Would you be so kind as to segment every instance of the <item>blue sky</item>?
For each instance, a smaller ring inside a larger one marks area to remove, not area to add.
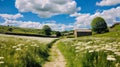
[[[100,16],[104,18],[109,26],[118,21],[120,21],[120,0],[0,0],[0,24],[3,25],[10,25],[22,27],[33,28],[42,28],[42,26],[47,25],[49,25],[53,30],[57,30],[61,31],[73,29],[84,28],[90,28],[90,24],[93,18],[97,16]]]

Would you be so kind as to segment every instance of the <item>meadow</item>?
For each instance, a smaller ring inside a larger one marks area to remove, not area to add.
[[[67,63],[66,67],[120,67],[120,39],[112,38],[105,38],[101,37],[103,38],[98,37],[100,38],[92,37],[81,37],[83,38],[73,39],[63,39],[59,41],[58,46],[58,47],[61,51],[65,58],[67,62]]]
[[[4,35],[0,34],[0,67],[42,67],[42,66],[45,62],[46,61],[48,60],[49,52],[49,48],[50,50],[49,46],[51,46],[52,42],[54,42],[55,39],[53,38],[44,38],[28,37],[14,36]]]
[[[91,36],[86,36],[75,38],[66,38],[59,40],[58,45],[58,47],[63,55],[64,55],[65,58],[67,63],[66,67],[120,67],[120,37],[119,39],[120,35],[120,25],[116,25],[115,27],[109,29],[110,31],[110,32],[102,34],[94,34]]]

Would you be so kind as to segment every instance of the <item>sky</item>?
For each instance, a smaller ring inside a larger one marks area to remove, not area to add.
[[[110,26],[115,23],[120,21],[120,0],[0,0],[0,25],[7,25],[21,27],[28,28],[32,28],[43,29],[41,28],[45,25],[49,25],[52,29],[52,30],[61,31],[77,29],[90,29],[91,27],[91,25],[90,25],[92,21],[95,17],[99,16],[105,19],[106,22],[108,26]]]

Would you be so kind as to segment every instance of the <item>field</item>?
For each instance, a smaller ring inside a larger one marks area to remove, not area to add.
[[[8,32],[17,33],[30,34],[43,34],[41,29],[37,29],[27,28],[23,28],[10,26],[1,26],[0,24],[0,32],[3,33]],[[12,28],[12,31],[9,31],[9,28]]]
[[[119,39],[120,35],[120,25],[115,26],[114,28],[110,29],[110,32],[103,34],[97,34],[92,36],[88,36],[75,38],[66,38],[59,40],[58,45],[58,47],[63,55],[64,55],[65,58],[67,63],[66,66],[67,67],[120,67],[120,37]]]
[[[82,38],[80,39],[66,39],[59,41],[58,46],[58,47],[61,51],[65,57],[65,58],[67,62],[67,67],[120,67],[120,39],[108,38]]]
[[[58,38],[50,38],[32,37],[22,36],[6,35],[0,34],[0,67],[58,67],[56,66],[61,67],[120,67],[120,29],[120,25],[118,25],[113,28],[110,29],[110,32],[102,34],[95,34],[91,36],[86,36],[75,38],[67,38],[67,36],[62,37]]]
[[[47,46],[51,46],[52,42],[54,42],[55,38],[46,38],[28,37],[16,36],[4,35],[0,34],[0,67],[41,67],[45,62],[45,60],[46,62],[49,55],[49,49],[51,49]]]

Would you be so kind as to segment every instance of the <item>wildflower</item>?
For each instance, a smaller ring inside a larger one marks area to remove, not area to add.
[[[13,46],[12,48],[17,48],[17,46]]]
[[[18,51],[22,49],[20,48],[15,49]]]
[[[108,55],[107,58],[107,60],[111,61],[115,61],[116,60],[113,55]]]
[[[119,56],[120,56],[120,52],[114,52],[114,54],[118,55]]]
[[[4,61],[0,61],[0,64],[4,64]]]
[[[86,49],[89,49],[93,47],[89,46],[86,46],[85,50]]]
[[[4,57],[0,57],[0,59],[4,59]]]
[[[78,46],[74,48],[76,49],[76,50],[81,48]]]
[[[95,52],[94,51],[94,50],[90,50],[89,53]]]

